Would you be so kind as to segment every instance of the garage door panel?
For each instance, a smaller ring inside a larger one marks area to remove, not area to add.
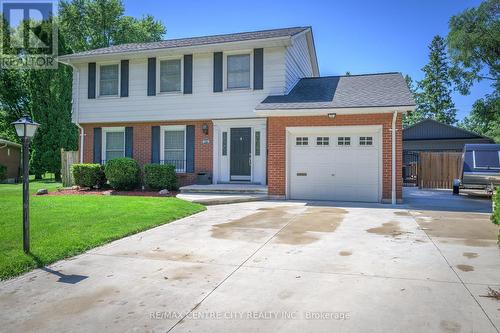
[[[379,196],[380,190],[380,162],[381,150],[376,132],[362,135],[373,137],[373,146],[359,146],[359,134],[351,133],[340,135],[351,137],[351,146],[337,146],[337,136],[331,132],[326,132],[313,135],[307,134],[292,136],[289,154],[289,192],[291,199],[322,200],[376,202],[380,200]],[[316,136],[330,137],[330,146],[316,146]],[[309,137],[309,146],[295,146],[295,140],[296,136]]]

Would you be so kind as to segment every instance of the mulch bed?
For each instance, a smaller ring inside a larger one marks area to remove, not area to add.
[[[168,195],[161,195],[156,191],[126,191],[104,190],[91,189],[91,190],[67,189],[60,189],[49,193],[46,195],[110,195],[133,196],[137,196],[160,197],[174,197],[179,193],[175,191],[171,191]]]

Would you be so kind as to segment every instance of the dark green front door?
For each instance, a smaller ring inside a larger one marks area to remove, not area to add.
[[[230,133],[230,170],[231,180],[251,180],[251,128],[231,128]]]

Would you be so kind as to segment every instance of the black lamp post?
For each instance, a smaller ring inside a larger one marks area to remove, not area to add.
[[[12,123],[15,127],[17,134],[22,139],[23,151],[22,159],[23,167],[23,248],[24,252],[29,253],[30,249],[29,238],[29,145],[30,141],[34,136],[39,124],[31,120],[31,118],[27,116],[23,116],[18,120]]]

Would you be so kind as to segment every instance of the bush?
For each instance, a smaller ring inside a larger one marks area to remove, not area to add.
[[[491,219],[494,224],[500,225],[500,187],[497,187],[492,199],[494,208],[491,217]]]
[[[83,187],[96,187],[101,188],[106,182],[104,171],[104,167],[99,164],[73,164],[72,167],[72,172],[74,180],[76,185]]]
[[[118,158],[107,161],[105,167],[105,175],[109,183],[113,189],[120,190],[132,190],[136,188],[140,183],[140,168],[138,164],[134,159],[128,158]]]
[[[144,181],[147,186],[152,189],[160,190],[164,189],[173,190],[178,189],[177,178],[175,171],[175,166],[171,165],[149,164],[144,166]]]
[[[7,179],[7,167],[5,165],[1,165],[0,163],[0,181],[3,181]]]

